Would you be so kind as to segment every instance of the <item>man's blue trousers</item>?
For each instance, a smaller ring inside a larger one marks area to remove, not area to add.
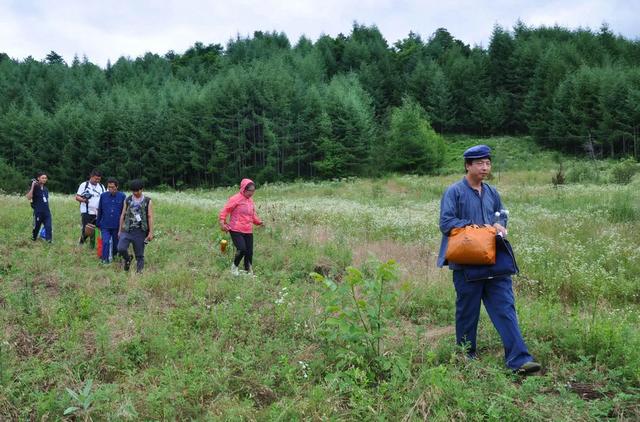
[[[492,279],[469,282],[465,281],[463,271],[455,270],[452,274],[457,296],[456,301],[456,340],[459,345],[469,345],[468,354],[475,357],[477,329],[480,311],[481,300],[492,322],[501,337],[505,352],[505,362],[508,367],[515,370],[534,359],[529,353],[521,334],[516,314],[514,297],[511,278],[507,276]]]

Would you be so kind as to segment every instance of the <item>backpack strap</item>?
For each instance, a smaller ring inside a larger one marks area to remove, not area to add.
[[[149,204],[151,200],[152,199],[146,196],[145,195],[144,203],[145,201],[145,206],[147,225],[147,236],[149,233]]]
[[[84,203],[85,207],[85,213],[87,213],[87,215],[89,211],[88,206],[88,202],[86,202]],[[86,191],[88,188],[89,181],[86,181],[84,187],[83,191]]]

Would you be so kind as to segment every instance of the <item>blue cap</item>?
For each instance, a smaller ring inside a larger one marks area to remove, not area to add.
[[[467,149],[463,154],[464,159],[475,159],[486,158],[491,156],[491,148],[486,145],[477,145]]]

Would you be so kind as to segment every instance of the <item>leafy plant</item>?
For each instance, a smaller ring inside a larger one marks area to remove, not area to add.
[[[67,393],[71,396],[76,406],[71,406],[64,410],[64,416],[75,414],[82,414],[85,421],[91,420],[90,415],[90,408],[93,402],[94,396],[91,391],[93,380],[88,378],[80,392],[76,392],[70,388],[66,388]]]
[[[622,160],[611,167],[611,171],[612,181],[618,184],[626,184],[630,183],[634,175],[640,171],[640,167],[634,158],[629,158]]]
[[[397,267],[395,261],[391,260],[387,262],[379,264],[373,273],[368,276],[357,268],[348,267],[342,283],[313,272],[312,277],[327,288],[325,313],[326,317],[323,333],[326,340],[332,345],[338,346],[337,361],[348,361],[372,370],[375,377],[380,377],[390,369],[388,362],[385,362],[382,345],[387,330],[389,314],[396,299],[396,293],[388,288],[391,281],[397,280]]]

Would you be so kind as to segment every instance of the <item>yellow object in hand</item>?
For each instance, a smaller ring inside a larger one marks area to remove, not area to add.
[[[224,239],[220,240],[220,248],[221,252],[225,252],[227,247],[228,241]]]

